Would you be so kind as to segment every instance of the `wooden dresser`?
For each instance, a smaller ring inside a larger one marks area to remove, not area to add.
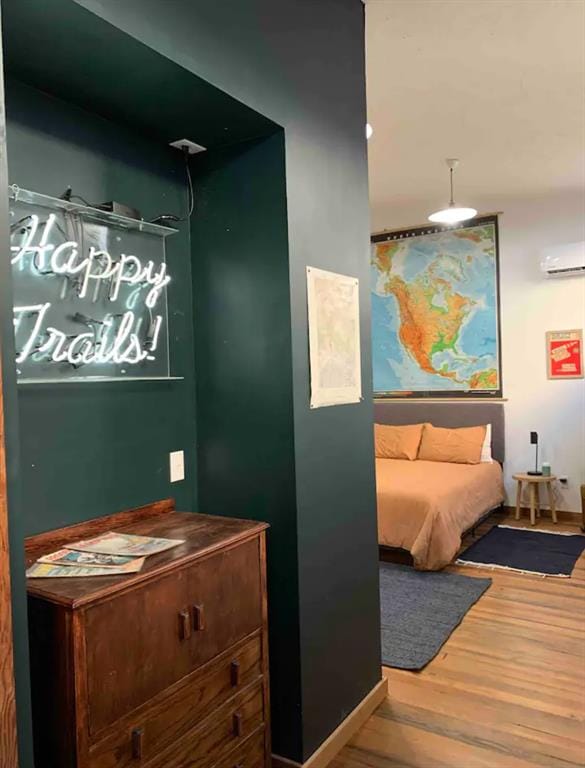
[[[68,543],[109,530],[185,540],[185,544],[146,559],[142,572],[126,576],[79,579],[28,579],[28,589],[35,759],[38,768],[208,768],[254,768],[270,765],[265,540],[265,523],[175,512],[170,500],[30,538],[26,543],[27,563]]]

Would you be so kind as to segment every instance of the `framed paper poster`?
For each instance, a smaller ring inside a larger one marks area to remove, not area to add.
[[[562,379],[583,378],[583,355],[582,330],[576,329],[565,331],[550,331],[546,333],[547,361],[547,373],[549,379]]]
[[[307,266],[308,312],[310,356],[311,396],[310,408],[360,402],[361,397],[361,366],[359,316],[359,281],[355,278],[318,269]]]

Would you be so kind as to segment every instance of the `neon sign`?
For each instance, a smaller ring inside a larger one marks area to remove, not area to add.
[[[167,287],[171,281],[165,258],[165,237],[176,230],[129,219],[12,187],[10,209],[11,259],[15,298],[14,315],[17,372],[20,381],[73,379],[80,380],[126,378],[169,378],[167,311]]]

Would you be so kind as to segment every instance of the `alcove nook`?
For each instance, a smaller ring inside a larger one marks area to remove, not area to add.
[[[118,201],[138,209],[145,221],[167,212],[185,218],[190,203],[183,155],[168,144],[186,137],[207,149],[189,160],[194,186],[194,209],[191,219],[173,225],[179,231],[167,240],[169,349],[172,380],[17,384],[18,423],[12,423],[12,466],[19,465],[18,477],[11,472],[11,497],[20,509],[11,530],[15,553],[22,545],[22,537],[173,496],[179,509],[264,518],[271,524],[270,580],[279,582],[279,569],[287,568],[287,532],[294,523],[294,481],[287,228],[283,131],[277,124],[68,0],[52,0],[49,14],[42,0],[4,1],[3,7],[8,183],[57,198],[69,187],[88,202]],[[16,645],[21,730],[28,720],[25,603],[21,572],[14,580],[16,634],[24,641]],[[280,665],[279,656],[292,650],[283,635],[282,652],[276,637],[288,606],[280,599],[272,609],[274,685],[293,686],[294,659]],[[170,485],[168,469],[169,451],[185,450],[186,481]],[[4,362],[8,391],[15,386],[15,370]],[[2,311],[6,318],[11,300],[5,284]],[[13,341],[5,335],[5,359],[14,351]],[[9,280],[6,264],[2,264],[4,284]]]

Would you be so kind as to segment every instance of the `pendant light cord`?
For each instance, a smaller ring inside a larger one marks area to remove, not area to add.
[[[450,201],[449,205],[454,207],[453,190],[453,168],[450,168]]]

